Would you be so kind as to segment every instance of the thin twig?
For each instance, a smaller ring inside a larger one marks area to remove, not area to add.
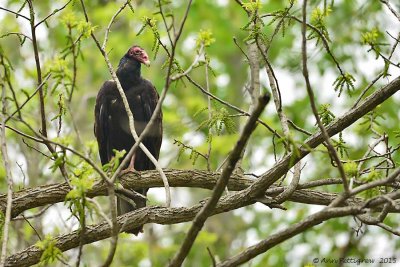
[[[201,92],[217,101],[226,106],[244,115],[249,117],[250,115],[251,114],[241,109],[230,103],[223,100],[209,92],[199,84],[195,81],[188,75],[188,74],[184,76],[188,79],[189,83],[190,82],[198,88]],[[275,130],[270,126],[266,123],[260,119],[257,120],[257,121],[266,128],[272,133],[278,137],[278,138],[282,138],[282,136]]]
[[[71,43],[71,48],[73,68],[73,74],[71,87],[70,91],[68,95],[68,107],[70,106],[69,104],[71,103],[73,94],[76,87],[77,67],[77,58],[80,52],[78,46],[78,52],[76,48],[76,44],[74,41],[72,37],[72,28],[69,24],[68,26],[68,30],[69,34],[68,33],[68,38]],[[83,34],[79,35],[82,36],[83,36]],[[80,40],[79,37],[78,40]]]
[[[5,11],[13,14],[16,15],[17,18],[20,17],[25,19],[26,20],[30,21],[30,18],[27,17],[16,12],[3,7],[0,7],[0,10],[4,10]]]
[[[109,196],[109,201],[111,216],[111,241],[110,239],[111,247],[106,260],[102,266],[106,267],[111,264],[115,254],[116,249],[118,242],[118,236],[119,228],[116,223],[116,219],[117,215],[116,210],[115,193],[112,180],[105,177],[104,178],[107,184],[107,189]],[[105,49],[108,33],[113,22],[116,18],[118,14],[123,10],[119,9],[116,14],[112,18],[107,28],[105,35],[105,39],[103,44],[104,48],[100,46],[100,44],[92,31],[91,34],[92,37],[103,56],[107,64],[113,78],[117,85],[118,90],[122,98],[129,119],[129,123],[130,129],[134,137],[136,133],[134,128],[133,119],[132,113],[121,85],[109,60]],[[81,5],[85,16],[86,22],[90,22],[87,14],[85,5],[83,0],[81,0]],[[82,241],[79,243],[83,245]],[[123,7],[127,6],[125,4]]]
[[[352,196],[360,193],[369,189],[388,184],[394,181],[400,177],[400,168],[397,168],[391,175],[384,179],[373,181],[359,186],[355,188],[349,192],[349,196]]]
[[[106,261],[103,263],[102,267],[106,267],[110,266],[113,260],[117,246],[118,240],[118,234],[120,229],[117,223],[117,212],[115,206],[115,194],[114,187],[112,186],[107,186],[108,193],[110,201],[111,219],[112,224],[111,231],[111,237],[112,237],[110,241],[111,245]]]
[[[110,21],[107,27],[107,29],[105,33],[103,44],[102,43],[101,49],[105,51],[106,50],[106,46],[108,41],[108,36],[112,25],[117,17],[125,8],[131,0],[127,0],[117,11],[113,16]]]
[[[207,250],[212,262],[212,266],[215,267],[216,267],[216,260],[214,256],[209,247],[207,247]]]
[[[25,220],[37,218],[44,214],[52,205],[47,205],[47,206],[43,208],[38,212],[32,215],[27,216],[23,215],[13,218],[12,221]]]
[[[315,97],[309,80],[308,68],[307,63],[307,42],[306,31],[307,27],[306,22],[306,16],[307,0],[304,0],[302,12],[303,12],[302,37],[302,50],[303,72],[304,77],[312,111],[319,127],[323,137],[327,145],[328,150],[336,163],[343,182],[344,192],[346,196],[349,192],[349,187],[346,175],[344,169],[337,152],[333,146],[332,142],[325,128],[320,119],[316,105],[315,101]]]
[[[45,22],[51,17],[64,9],[65,9],[72,0],[69,0],[68,2],[61,7],[56,9],[50,14],[48,15],[34,26],[36,28],[41,24]]]
[[[37,136],[33,136],[25,133],[8,125],[6,125],[6,129],[7,128],[22,136],[27,138],[36,142],[45,144],[46,142],[51,144],[56,145],[76,155],[82,159],[95,169],[94,170],[100,175],[104,182],[107,182],[108,180],[106,175],[101,168],[99,168],[95,162],[88,157],[84,155],[80,152],[76,150],[58,142],[48,139],[38,133],[34,131],[35,135]]]
[[[79,236],[80,234],[80,239],[78,249],[78,255],[76,259],[76,263],[75,266],[78,267],[80,266],[81,259],[83,252],[83,248],[85,236],[86,228],[86,216],[85,212],[86,204],[86,194],[84,194],[81,199],[80,201],[82,201],[82,207],[79,211],[79,217],[77,218],[79,222],[80,226],[80,231]]]
[[[310,136],[313,134],[308,131],[302,128],[295,124],[292,120],[288,119],[287,122],[291,125],[292,125],[293,128],[298,131],[305,134],[305,135]]]
[[[260,42],[259,38],[260,37],[256,36],[254,45],[255,49],[258,48],[266,64],[265,68],[271,89],[275,105],[276,111],[278,115],[285,138],[290,138],[291,133],[288,124],[288,119],[282,108],[282,96],[280,91],[278,82],[273,70],[272,66],[269,61],[267,56],[268,50],[264,43]],[[288,188],[283,192],[276,198],[277,203],[281,203],[285,201],[293,194],[297,187],[300,181],[301,171],[301,161],[300,161],[294,165],[294,171],[291,182]],[[281,23],[279,23],[275,31],[277,33]],[[290,151],[290,147],[287,146],[286,142],[284,142],[288,151]],[[290,8],[293,6],[291,4]]]
[[[380,73],[376,78],[371,81],[361,93],[358,97],[354,104],[353,104],[352,108],[354,108],[358,105],[362,98],[375,83],[383,76],[383,73]]]
[[[21,109],[20,108],[20,106],[18,102],[17,96],[12,83],[11,80],[11,74],[9,70],[5,65],[5,61],[4,63],[5,58],[4,55],[1,55],[1,64],[3,65],[5,76],[5,80],[11,92],[11,94],[17,110]],[[19,110],[18,112],[18,117],[21,118],[22,116],[21,112]],[[11,71],[12,69],[12,67],[10,62],[9,61],[10,67]]]
[[[379,227],[387,231],[388,232],[393,234],[397,236],[400,236],[400,230],[396,230],[389,226],[383,223],[377,223],[379,224],[375,224]]]
[[[400,177],[400,168],[399,168],[393,172],[390,176],[384,179],[373,181],[359,186],[354,189],[350,190],[348,194],[338,196],[335,200],[331,202],[330,206],[332,207],[340,205],[343,201],[350,197],[365,191],[372,188],[385,185],[394,181]],[[373,199],[371,199],[366,202],[365,207],[367,207],[369,203],[373,201]],[[383,196],[378,196],[379,199]]]
[[[36,229],[25,216],[22,215],[23,218],[34,231],[38,237],[39,240],[43,240],[42,239],[39,233]]]
[[[96,206],[95,212],[96,211],[109,225],[111,229],[112,226],[112,222],[104,212],[102,209],[102,207],[100,205],[95,199],[87,198],[86,201],[87,201]]]
[[[25,39],[25,38],[30,40],[31,42],[32,40],[32,38],[22,33],[18,32],[9,32],[0,36],[0,39],[7,36],[14,35],[15,35],[20,38],[21,39],[19,39],[22,44],[23,42]],[[21,40],[22,38],[22,42]]]
[[[392,13],[399,21],[400,23],[400,13],[399,13],[393,8],[388,0],[380,0],[380,2],[381,2],[387,6],[387,7]]]
[[[170,29],[168,26],[164,12],[162,7],[161,0],[158,0],[158,4],[160,13],[162,17],[163,22],[166,30],[169,41],[171,46],[173,45],[172,36],[171,38]]]
[[[368,146],[369,147],[367,151],[364,154],[362,158],[366,160],[356,161],[354,162],[359,162],[358,166],[357,167],[357,172],[360,173],[361,173],[361,169],[363,165],[366,161],[368,156],[374,149],[377,146],[385,139],[385,135],[383,136],[382,136],[376,140],[375,139],[374,143]]]
[[[185,76],[191,72],[198,64],[202,56],[206,56],[204,54],[204,46],[202,43],[197,54],[191,65],[183,72],[181,73],[179,73],[171,77],[171,81],[175,81]]]
[[[5,172],[7,181],[7,200],[5,216],[4,220],[2,238],[3,238],[0,259],[0,266],[4,266],[6,258],[9,230],[9,225],[11,218],[12,201],[13,201],[12,197],[13,189],[13,182],[10,163],[9,160],[6,139],[5,123],[7,111],[6,91],[4,83],[0,81],[0,85],[2,89],[1,98],[2,105],[1,116],[1,121],[2,121],[0,134],[1,133],[0,139],[1,143],[2,160],[4,165]]]
[[[41,134],[47,137],[46,115],[44,101],[44,93],[41,85],[42,83],[42,78],[41,65],[40,61],[38,43],[36,38],[35,17],[35,13],[33,5],[32,0],[27,0],[29,6],[30,16],[30,25],[32,37],[32,42],[34,51],[34,55],[36,67],[37,83],[39,90],[40,113],[41,117]]]
[[[207,163],[207,170],[211,171],[211,166],[210,161],[211,157],[212,145],[212,138],[211,138],[208,143],[207,158],[206,157]],[[209,93],[210,90],[209,81],[209,75],[208,71],[209,63],[206,57],[205,72],[206,85],[206,89]],[[207,96],[207,102],[208,116],[209,122],[212,118],[211,96]],[[209,128],[208,131],[208,135],[211,136],[212,134],[212,128]],[[204,55],[205,57],[207,56],[205,55]]]
[[[33,5],[32,0],[26,0],[28,4],[29,8],[30,16],[30,26],[32,38],[32,42],[35,61],[37,81],[37,85],[39,93],[39,99],[40,115],[41,125],[40,134],[47,138],[48,137],[47,132],[46,118],[45,103],[45,99],[43,87],[42,83],[43,83],[41,66],[39,52],[38,42],[36,37],[35,16],[35,11]],[[60,170],[65,180],[65,181],[69,183],[67,171],[65,167],[64,161],[59,167]],[[52,147],[50,143],[46,142],[45,141],[45,145],[55,158],[58,158],[58,154],[56,153],[55,148]]]
[[[310,28],[319,35],[319,37],[322,41],[322,43],[326,51],[330,57],[331,57],[335,64],[341,75],[341,76],[345,76],[345,74],[340,65],[338,61],[333,53],[330,48],[328,40],[327,41],[324,35],[318,28],[313,25],[306,22],[294,16],[288,15],[287,17],[292,19],[300,23],[300,24],[304,24],[304,22],[306,26]]]
[[[290,198],[290,196],[294,193],[298,186],[300,181],[301,173],[301,161],[299,161],[294,167],[294,171],[291,182],[287,188],[282,193],[278,195],[275,199],[277,203],[281,203],[285,201]]]
[[[235,44],[246,58],[248,61],[249,63],[250,61],[250,60],[247,54],[246,53],[239,44],[238,45],[237,38],[235,37],[233,37],[233,40]]]
[[[49,78],[51,77],[51,73],[44,78],[42,82],[35,90],[19,107],[19,109],[15,110],[12,114],[8,116],[5,122],[5,123],[9,122],[7,121],[12,118],[16,113],[20,112],[23,108],[36,94],[46,83]]]

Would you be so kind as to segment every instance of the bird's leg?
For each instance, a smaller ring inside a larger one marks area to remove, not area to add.
[[[135,152],[132,156],[128,167],[127,170],[129,170],[133,172],[134,171],[136,171],[134,167],[135,156]]]
[[[136,172],[136,171],[134,167],[135,155],[134,153],[130,160],[128,167],[124,170],[122,170],[120,175],[121,175],[131,172]]]

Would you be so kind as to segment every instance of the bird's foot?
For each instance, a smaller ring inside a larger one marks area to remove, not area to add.
[[[138,172],[133,168],[135,167],[130,166],[129,167],[125,169],[120,172],[120,176],[124,175],[125,174]]]

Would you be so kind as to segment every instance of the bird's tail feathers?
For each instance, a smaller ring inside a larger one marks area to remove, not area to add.
[[[135,206],[126,200],[119,197],[117,199],[117,209],[118,215],[122,215],[131,212],[135,210],[146,206],[146,199],[141,198],[137,198],[133,199],[133,201],[136,205]],[[125,232],[137,235],[141,232],[143,232],[143,226],[141,226]],[[134,190],[137,192],[145,196],[146,196],[148,189],[142,189],[138,190]]]

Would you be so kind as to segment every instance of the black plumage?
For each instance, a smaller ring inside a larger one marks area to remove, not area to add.
[[[101,88],[97,96],[95,110],[95,120],[94,131],[97,139],[101,161],[103,165],[109,162],[114,156],[113,149],[120,150],[125,150],[127,154],[135,142],[130,132],[128,118],[126,111],[116,85],[115,81],[106,81]],[[159,98],[157,91],[151,82],[141,77],[141,64],[149,65],[148,57],[145,51],[139,46],[133,46],[128,51],[121,59],[116,73],[129,103],[130,109],[133,112],[135,129],[139,136],[150,120]],[[158,159],[162,140],[162,113],[160,112],[150,130],[142,142],[157,160]],[[138,147],[129,165],[123,167],[130,169],[134,168],[137,171],[150,170],[156,168],[153,164],[140,148]],[[119,215],[129,212],[147,205],[144,199],[134,199],[136,207],[125,200],[118,198],[117,204]],[[140,193],[146,196],[148,188],[135,190]],[[130,233],[137,234],[143,230],[141,226]]]

